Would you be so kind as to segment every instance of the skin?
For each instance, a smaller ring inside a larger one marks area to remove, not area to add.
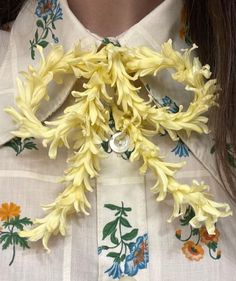
[[[71,10],[74,14],[85,27],[92,32],[102,37],[113,37],[117,36],[127,30],[132,26],[138,22],[149,13],[162,2],[165,0],[95,0],[68,0],[68,4]]]

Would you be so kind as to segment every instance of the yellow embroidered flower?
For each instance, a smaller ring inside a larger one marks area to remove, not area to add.
[[[203,258],[204,254],[204,250],[201,245],[198,245],[194,243],[194,242],[190,240],[190,241],[185,242],[182,248],[182,250],[184,254],[186,257],[187,258],[193,261],[198,261]]]
[[[20,215],[20,206],[19,206],[12,202],[9,203],[11,204],[7,203],[2,203],[0,209],[0,217],[1,221],[4,221],[9,220],[9,219]]]

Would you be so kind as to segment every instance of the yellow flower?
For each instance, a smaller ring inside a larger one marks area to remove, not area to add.
[[[16,217],[20,215],[20,206],[19,206],[12,202],[9,203],[11,204],[7,203],[2,203],[1,207],[0,208],[0,217],[1,221],[5,221],[10,219],[11,218]]]
[[[18,80],[19,95],[15,99],[19,109],[9,108],[5,109],[20,126],[13,134],[22,138],[31,137],[41,138],[44,146],[49,148],[49,157],[55,160],[59,147],[64,146],[74,150],[74,155],[68,159],[68,167],[61,181],[67,186],[52,203],[42,207],[46,212],[45,217],[35,220],[33,229],[21,232],[21,235],[27,237],[32,241],[42,240],[44,247],[48,250],[48,241],[52,234],[66,235],[67,216],[76,212],[87,214],[90,206],[85,193],[93,190],[89,179],[99,176],[100,160],[105,156],[102,147],[102,143],[110,138],[113,132],[109,126],[110,113],[113,116],[116,130],[128,134],[131,142],[130,146],[134,148],[129,161],[143,161],[139,172],[145,175],[147,168],[151,170],[156,178],[156,182],[151,189],[157,196],[156,200],[161,201],[165,199],[168,193],[172,195],[174,204],[173,211],[170,221],[184,213],[189,204],[196,214],[189,223],[197,229],[205,225],[208,235],[213,235],[215,230],[215,224],[218,218],[228,216],[232,214],[228,205],[210,200],[206,191],[208,187],[203,183],[193,181],[192,185],[180,184],[175,178],[175,174],[185,163],[171,163],[165,162],[160,150],[149,138],[162,133],[167,132],[172,140],[177,140],[181,134],[201,133],[208,133],[207,123],[208,119],[204,114],[215,104],[219,87],[214,79],[208,80],[211,74],[209,65],[202,66],[198,58],[192,58],[192,53],[197,46],[193,45],[191,49],[180,52],[173,49],[171,39],[161,46],[160,54],[146,47],[131,48],[119,47],[109,44],[97,50],[93,48],[88,51],[84,51],[79,44],[65,54],[62,46],[54,46],[45,59],[42,47],[37,47],[42,57],[40,67],[34,68],[30,66],[27,72],[22,73],[25,81]],[[135,81],[141,77],[148,75],[155,75],[163,69],[173,69],[172,78],[184,85],[185,89],[194,93],[194,98],[186,112],[181,105],[178,112],[172,115],[167,107],[160,108],[139,96],[140,87],[136,86]],[[83,85],[84,91],[72,91],[72,95],[75,99],[74,104],[66,108],[63,114],[55,120],[42,124],[36,116],[41,100],[50,98],[47,94],[47,86],[52,80],[62,84],[64,73],[73,74],[77,79],[82,77],[87,80]],[[185,252],[189,249],[186,245]]]

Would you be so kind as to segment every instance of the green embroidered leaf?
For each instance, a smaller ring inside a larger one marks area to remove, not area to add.
[[[189,206],[186,211],[186,212],[183,217],[183,218],[180,219],[181,224],[182,226],[190,224],[189,223],[189,222],[195,215],[194,211],[191,206]]]
[[[24,148],[31,150],[33,149],[38,150],[36,143],[34,143],[31,141],[24,143]]]
[[[37,20],[36,24],[39,28],[40,27],[44,29],[44,25],[43,21],[39,19],[40,20]]]
[[[49,42],[42,40],[44,41],[41,41],[37,44],[44,48],[46,48],[49,43]]]
[[[126,218],[120,217],[120,223],[124,226],[128,227],[132,227],[128,221],[129,220],[124,219]]]
[[[124,160],[128,160],[129,159],[131,155],[134,150],[134,148],[132,151],[128,150],[121,155]]]
[[[125,207],[125,208],[122,209],[128,212],[132,210],[133,209],[129,207]]]
[[[4,144],[4,146],[7,146],[13,148],[16,153],[17,156],[22,150],[21,143],[21,139],[22,138],[16,137],[12,139],[11,140]]]
[[[118,206],[111,204],[106,204],[103,206],[111,210],[121,210],[122,208]]]
[[[120,258],[120,262],[123,262],[126,256],[124,253]]]
[[[198,235],[199,233],[199,229],[195,228],[193,228],[192,231],[192,235]]]
[[[108,257],[116,258],[120,256],[120,254],[115,252],[111,252],[106,255]]]
[[[137,235],[138,233],[138,229],[136,229],[138,228],[134,229],[130,232],[123,235],[122,238],[122,239],[126,241],[134,239]]]
[[[102,43],[106,45],[110,43],[114,45],[114,46],[121,47],[120,43],[118,41],[114,41],[114,42],[109,39],[110,38],[105,37],[102,41]]]
[[[12,246],[12,236],[10,232],[9,233],[5,233],[0,236],[0,245],[2,242],[2,250],[3,250],[7,249],[11,244]]]
[[[39,37],[38,34],[38,28],[35,33],[35,41],[37,42]]]
[[[212,249],[215,253],[216,250],[218,245],[217,246],[217,242],[212,241],[207,244],[208,248]]]
[[[115,214],[115,216],[117,216],[121,213],[121,209],[119,212],[118,210]]]
[[[111,148],[110,148],[108,140],[107,142],[105,141],[104,140],[101,144],[101,145],[105,152],[110,153],[112,152]]]
[[[119,243],[119,241],[117,237],[115,236],[116,230],[113,232],[112,233],[110,237],[112,243],[116,245],[120,244]]]
[[[34,51],[33,46],[31,46],[31,57],[34,61],[35,57],[35,49]]]
[[[16,156],[17,156],[25,149],[29,149],[29,150],[33,149],[38,150],[38,149],[35,143],[32,140],[35,138],[26,138],[23,142],[20,137],[16,137],[12,139],[3,146],[7,146],[10,147],[16,152]]]
[[[26,248],[31,248],[28,245],[27,238],[23,237],[20,237],[17,232],[13,232],[15,233],[12,233],[12,237],[13,241],[14,244],[18,245],[23,248],[23,250]]]
[[[25,217],[20,219],[20,217],[18,216],[14,218],[12,218],[8,221],[5,221],[3,224],[4,227],[6,228],[10,226],[13,226],[20,230],[23,230],[24,228],[24,226],[31,225],[32,225],[32,221],[29,218]]]
[[[104,245],[100,247],[102,248],[100,249],[104,250],[108,250],[109,248],[109,247]]]
[[[118,218],[106,224],[103,229],[103,236],[102,240],[103,240],[115,230],[118,222]]]

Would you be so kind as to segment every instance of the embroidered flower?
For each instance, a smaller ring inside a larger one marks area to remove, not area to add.
[[[166,96],[163,98],[162,99],[162,103],[161,101],[162,106],[169,107],[169,111],[173,113],[175,113],[179,112],[179,108],[178,106],[170,97]]]
[[[215,229],[215,234],[213,235],[209,235],[205,227],[201,227],[200,230],[201,242],[206,244],[207,245],[212,242],[216,242],[216,243],[218,242],[220,233],[219,233],[218,229]]]
[[[178,239],[182,238],[181,237],[182,230],[181,229],[177,229],[179,230],[176,230],[176,234],[175,234]]]
[[[120,278],[122,273],[123,273],[120,266],[120,263],[116,262],[114,262],[111,267],[107,270],[105,272],[106,274],[107,272],[110,277],[111,275],[113,279]]]
[[[34,241],[42,239],[44,247],[48,249],[47,242],[52,234],[65,235],[68,215],[81,212],[88,214],[88,210],[91,206],[87,198],[87,192],[93,190],[90,180],[99,176],[100,166],[100,160],[105,157],[101,147],[101,142],[110,138],[109,115],[109,110],[112,111],[117,130],[127,133],[134,148],[129,161],[133,162],[141,160],[144,164],[139,168],[140,173],[146,173],[148,169],[152,171],[156,179],[154,186],[150,188],[155,195],[158,202],[165,200],[169,193],[173,198],[173,212],[168,222],[182,214],[188,204],[194,209],[195,215],[189,223],[196,229],[206,224],[208,234],[214,234],[216,220],[233,214],[228,203],[219,203],[212,200],[207,191],[209,187],[202,182],[193,181],[191,185],[180,183],[175,177],[177,172],[185,163],[167,163],[158,146],[151,141],[150,137],[166,131],[172,140],[176,140],[180,129],[190,137],[191,132],[204,133],[208,132],[207,122],[208,118],[202,115],[207,112],[211,106],[215,105],[216,93],[220,89],[214,78],[205,82],[205,78],[210,78],[211,74],[209,65],[202,66],[197,57],[192,60],[191,52],[196,49],[196,45],[182,53],[175,51],[172,47],[172,40],[162,44],[161,54],[146,47],[132,48],[119,47],[109,44],[97,52],[95,45],[92,51],[84,52],[79,44],[65,54],[61,46],[54,46],[45,59],[43,52],[43,47],[37,46],[42,58],[40,66],[36,68],[30,67],[28,71],[24,73],[24,81],[18,80],[18,95],[16,101],[19,110],[9,107],[5,109],[19,125],[18,130],[11,133],[19,137],[33,136],[42,139],[44,147],[49,146],[49,157],[55,160],[58,147],[71,147],[74,151],[73,156],[68,159],[68,167],[61,182],[67,187],[51,204],[44,205],[45,215],[42,219],[36,219],[32,230],[20,232],[22,236],[27,237]],[[180,112],[170,115],[167,108],[158,108],[146,102],[139,95],[139,90],[133,81],[147,75],[155,75],[159,70],[173,68],[177,71],[172,74],[172,78],[176,81],[184,84],[186,89],[194,92],[194,99],[185,112],[180,104]],[[66,108],[63,114],[52,122],[41,123],[35,114],[43,98],[48,99],[47,86],[53,80],[59,83],[63,81],[61,75],[73,72],[76,78],[86,78],[88,82],[83,85],[84,91],[71,91],[75,100],[74,104]],[[118,217],[105,229],[106,237],[114,234],[117,224],[127,224],[127,219]],[[107,92],[108,87],[114,88],[114,96],[110,96]],[[113,254],[120,257],[120,252]]]
[[[0,217],[1,221],[6,221],[10,219],[11,218],[16,217],[20,215],[20,206],[17,205],[11,202],[10,204],[6,203],[2,203],[1,207],[0,208]]]
[[[63,19],[63,15],[62,10],[60,4],[57,0],[39,0],[35,10],[35,15],[39,18],[36,22],[37,28],[35,32],[34,37],[30,42],[31,58],[35,60],[35,49],[37,45],[42,46],[40,47],[46,48],[49,43],[48,36],[50,33],[53,40],[55,44],[59,42],[59,38],[54,34],[54,30],[56,29],[55,23],[57,20],[61,20]]]
[[[39,17],[44,17],[49,15],[52,14],[55,9],[57,4],[57,0],[41,0],[37,2],[39,3],[38,4],[35,11],[35,15],[37,15]]]
[[[140,236],[136,239],[136,243],[130,243],[129,246],[130,250],[130,254],[126,257],[125,264],[125,274],[128,274],[129,276],[133,276],[137,274],[138,270],[141,269],[147,268],[147,264],[149,260],[148,249],[148,238],[147,234],[142,235],[144,236]]]
[[[28,218],[27,217],[21,218],[20,215],[20,206],[16,205],[16,204],[12,202],[10,203],[2,203],[1,207],[0,208],[0,218],[3,222],[1,226],[0,227],[0,242],[2,250],[7,250],[8,248],[12,248],[12,257],[9,265],[10,267],[13,263],[16,255],[16,247],[17,245],[23,249],[29,248],[27,238],[21,237],[18,235],[19,231],[23,230],[25,226],[32,225],[32,221]]]
[[[203,258],[204,254],[203,245],[204,247],[204,245],[208,247],[208,252],[210,257],[215,260],[219,259],[221,256],[221,251],[217,250],[220,233],[216,227],[215,230],[215,234],[209,234],[205,226],[203,226],[199,228],[193,228],[189,223],[191,219],[196,215],[194,211],[190,206],[186,211],[184,215],[180,220],[182,226],[189,226],[190,230],[190,234],[186,237],[182,237],[182,231],[181,229],[177,229],[175,234],[176,238],[183,242],[185,242],[182,248],[183,253],[184,253],[187,258],[193,261]],[[197,242],[195,242],[194,241],[189,239],[193,239]],[[199,243],[201,242],[202,244]]]
[[[109,269],[104,272],[107,273],[115,279],[119,275],[124,272],[125,276],[133,276],[137,274],[139,269],[147,268],[147,264],[149,260],[148,253],[148,235],[137,236],[138,234],[138,229],[132,227],[128,219],[129,212],[133,209],[129,207],[125,207],[122,201],[120,206],[112,204],[106,204],[103,206],[114,212],[115,210],[115,214],[116,219],[109,222],[104,226],[103,231],[103,236],[102,240],[105,240],[105,238],[109,238],[109,245],[103,245],[98,247],[98,254],[100,255],[104,251],[108,251],[105,257],[113,258],[113,265]]]
[[[204,250],[201,245],[196,245],[192,240],[185,242],[182,248],[182,250],[185,256],[189,259],[193,261],[198,261],[203,258],[204,254]]]
[[[176,146],[173,150],[170,151],[173,152],[180,157],[188,157],[189,155],[189,151],[190,151],[188,147],[186,145],[180,138]]]

